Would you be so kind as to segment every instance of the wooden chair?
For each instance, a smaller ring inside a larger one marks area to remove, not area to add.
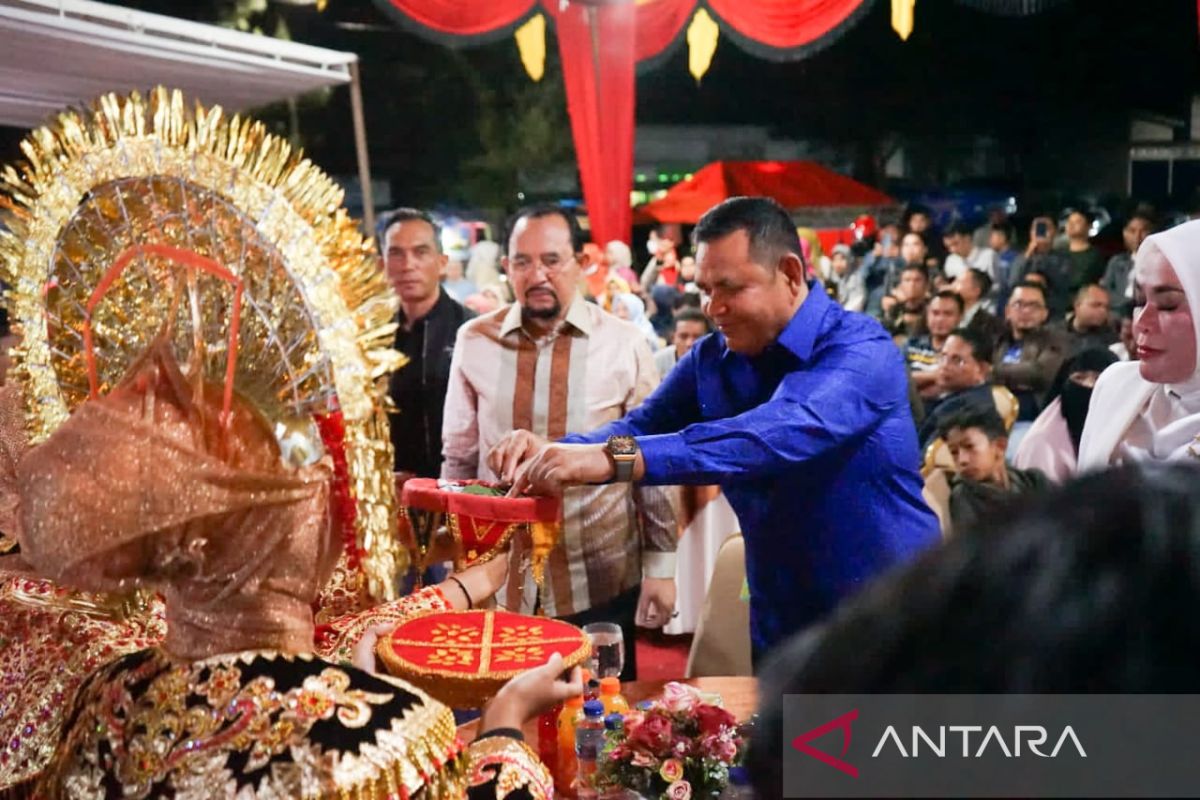
[[[1011,432],[1019,413],[1019,402],[1016,396],[1007,387],[1000,385],[993,385],[992,390],[993,401],[1005,425],[1006,431]]]
[[[924,454],[921,471],[922,477],[927,478],[932,474],[934,470],[941,469],[951,473],[956,472],[956,467],[948,447],[942,437],[937,437],[927,446]]]
[[[700,619],[696,628],[686,668],[686,677],[753,675],[749,630],[749,604],[740,597],[746,577],[743,536],[738,532],[726,539],[719,549]]]
[[[934,468],[925,479],[922,494],[928,506],[938,518],[940,530],[943,540],[948,539],[952,533],[950,513],[950,497],[951,489],[948,479],[948,473],[940,468]]]

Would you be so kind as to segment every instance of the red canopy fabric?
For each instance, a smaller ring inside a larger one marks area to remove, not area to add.
[[[628,241],[633,224],[629,199],[633,180],[633,152],[635,117],[635,75],[634,42],[637,17],[635,7],[627,2],[588,7],[576,2],[557,14],[557,34],[573,138],[593,241],[603,244],[613,240]]]
[[[721,161],[706,165],[691,178],[672,187],[664,197],[636,209],[636,221],[689,224],[697,222],[702,214],[714,205],[730,197],[748,195],[770,196],[789,210],[818,207],[891,205],[896,202],[886,194],[812,162],[804,161]]]

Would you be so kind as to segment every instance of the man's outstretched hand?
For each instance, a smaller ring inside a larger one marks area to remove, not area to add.
[[[518,467],[512,481],[510,496],[523,494],[558,495],[569,486],[603,483],[612,479],[615,470],[605,446],[601,444],[588,445],[547,443],[541,446],[532,456]]]
[[[489,467],[503,485],[513,485],[519,467],[549,441],[526,430],[514,430],[503,436],[487,455],[487,462]]]

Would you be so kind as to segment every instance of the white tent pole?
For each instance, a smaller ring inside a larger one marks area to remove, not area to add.
[[[367,235],[374,235],[375,219],[369,160],[363,112],[359,64],[357,59],[350,63],[350,83],[351,105],[358,170],[361,187],[364,219]]]

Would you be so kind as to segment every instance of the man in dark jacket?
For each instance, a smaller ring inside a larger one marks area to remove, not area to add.
[[[1024,282],[1015,286],[1006,310],[1007,330],[997,343],[994,358],[993,382],[1010,389],[1020,402],[1019,421],[1033,421],[1041,409],[1041,399],[1048,390],[1067,353],[1067,347],[1062,332],[1047,326],[1048,311],[1045,288],[1036,283]]]
[[[380,226],[385,268],[401,304],[394,347],[408,357],[409,362],[390,376],[389,394],[397,409],[390,416],[391,437],[395,451],[395,471],[413,476],[437,478],[441,470],[443,409],[456,334],[460,325],[474,315],[448,295],[439,284],[448,258],[442,251],[439,227],[427,213],[416,209],[402,208],[389,213]]]

